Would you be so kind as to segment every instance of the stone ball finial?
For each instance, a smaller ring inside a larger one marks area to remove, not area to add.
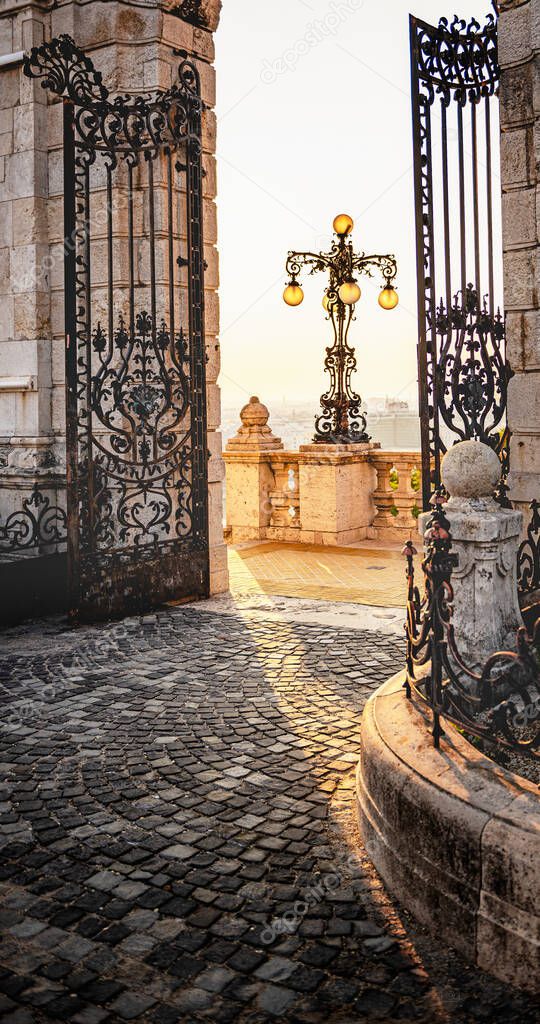
[[[441,469],[442,482],[452,498],[480,499],[491,498],[501,476],[501,463],[495,451],[483,442],[469,440],[458,443],[448,450],[443,459]]]
[[[270,413],[267,407],[261,403],[257,396],[252,396],[247,404],[240,410],[240,418],[243,425],[248,427],[257,426],[265,426],[268,422]]]

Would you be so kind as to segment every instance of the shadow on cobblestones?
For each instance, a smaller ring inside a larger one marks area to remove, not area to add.
[[[68,1020],[80,1024],[109,1024],[129,1020],[170,1024],[187,1021],[263,1022],[282,1018],[292,1022],[437,1021],[533,1024],[535,1010],[529,1000],[466,966],[450,951],[438,948],[389,900],[358,841],[352,818],[352,794],[362,708],[367,695],[402,664],[402,642],[381,634],[211,614],[198,608],[183,608],[116,624],[68,632],[52,622],[5,634],[0,669],[2,700],[0,828],[3,932],[0,1011],[6,1024]]]

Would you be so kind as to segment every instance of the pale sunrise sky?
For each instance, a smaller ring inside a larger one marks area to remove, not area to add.
[[[416,401],[416,299],[408,25],[409,11],[432,23],[458,9],[461,16],[483,18],[492,9],[489,0],[467,0],[448,6],[433,0],[224,0],[221,23],[216,37],[218,146],[218,196],[223,404],[239,407],[254,392],[264,401],[317,399],[325,385],[322,363],[330,327],[320,307],[326,276],[303,277],[305,300],[298,309],[287,308],[281,298],[286,279],[283,265],[289,248],[319,251],[330,247],[334,214],[348,212],[355,220],[355,249],[397,255],[400,304],[395,312],[383,312],[378,305],[379,279],[360,279],[363,292],[349,338],[357,345],[358,370],[355,383],[363,398],[387,394]]]

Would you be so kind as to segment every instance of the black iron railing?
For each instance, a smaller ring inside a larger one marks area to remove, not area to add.
[[[0,555],[18,555],[22,553],[34,556],[44,552],[64,550],[67,538],[67,517],[64,508],[51,503],[50,498],[40,488],[36,482],[28,497],[22,501],[22,507],[7,515],[4,521],[0,520]]]
[[[443,720],[486,743],[488,747],[499,747],[540,760],[540,617],[528,629],[524,626],[518,630],[516,651],[499,651],[492,654],[478,672],[466,664],[460,652],[452,621],[454,595],[451,580],[458,556],[453,552],[449,523],[444,510],[444,493],[438,489],[432,500],[433,510],[426,529],[426,554],[422,563],[425,579],[425,590],[423,598],[415,582],[414,563],[415,548],[410,540],[404,548],[407,564],[407,668],[404,688],[408,699],[417,698],[431,710],[433,741],[437,748],[444,733]]]

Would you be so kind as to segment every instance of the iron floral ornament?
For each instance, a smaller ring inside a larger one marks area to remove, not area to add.
[[[440,488],[433,496],[431,517],[426,526],[426,555],[422,563],[425,583],[423,598],[415,583],[414,558],[416,550],[410,540],[403,549],[407,562],[407,616],[406,629],[407,645],[405,691],[408,700],[415,698],[431,709],[433,744],[437,749],[444,734],[443,719],[471,736],[484,741],[489,748],[495,746],[540,760],[540,617],[533,620],[528,631],[524,626],[518,630],[515,651],[496,651],[489,657],[480,671],[475,671],[463,661],[452,621],[454,594],[452,584],[452,574],[457,565],[457,555],[453,552],[450,525],[444,510],[445,495]]]

